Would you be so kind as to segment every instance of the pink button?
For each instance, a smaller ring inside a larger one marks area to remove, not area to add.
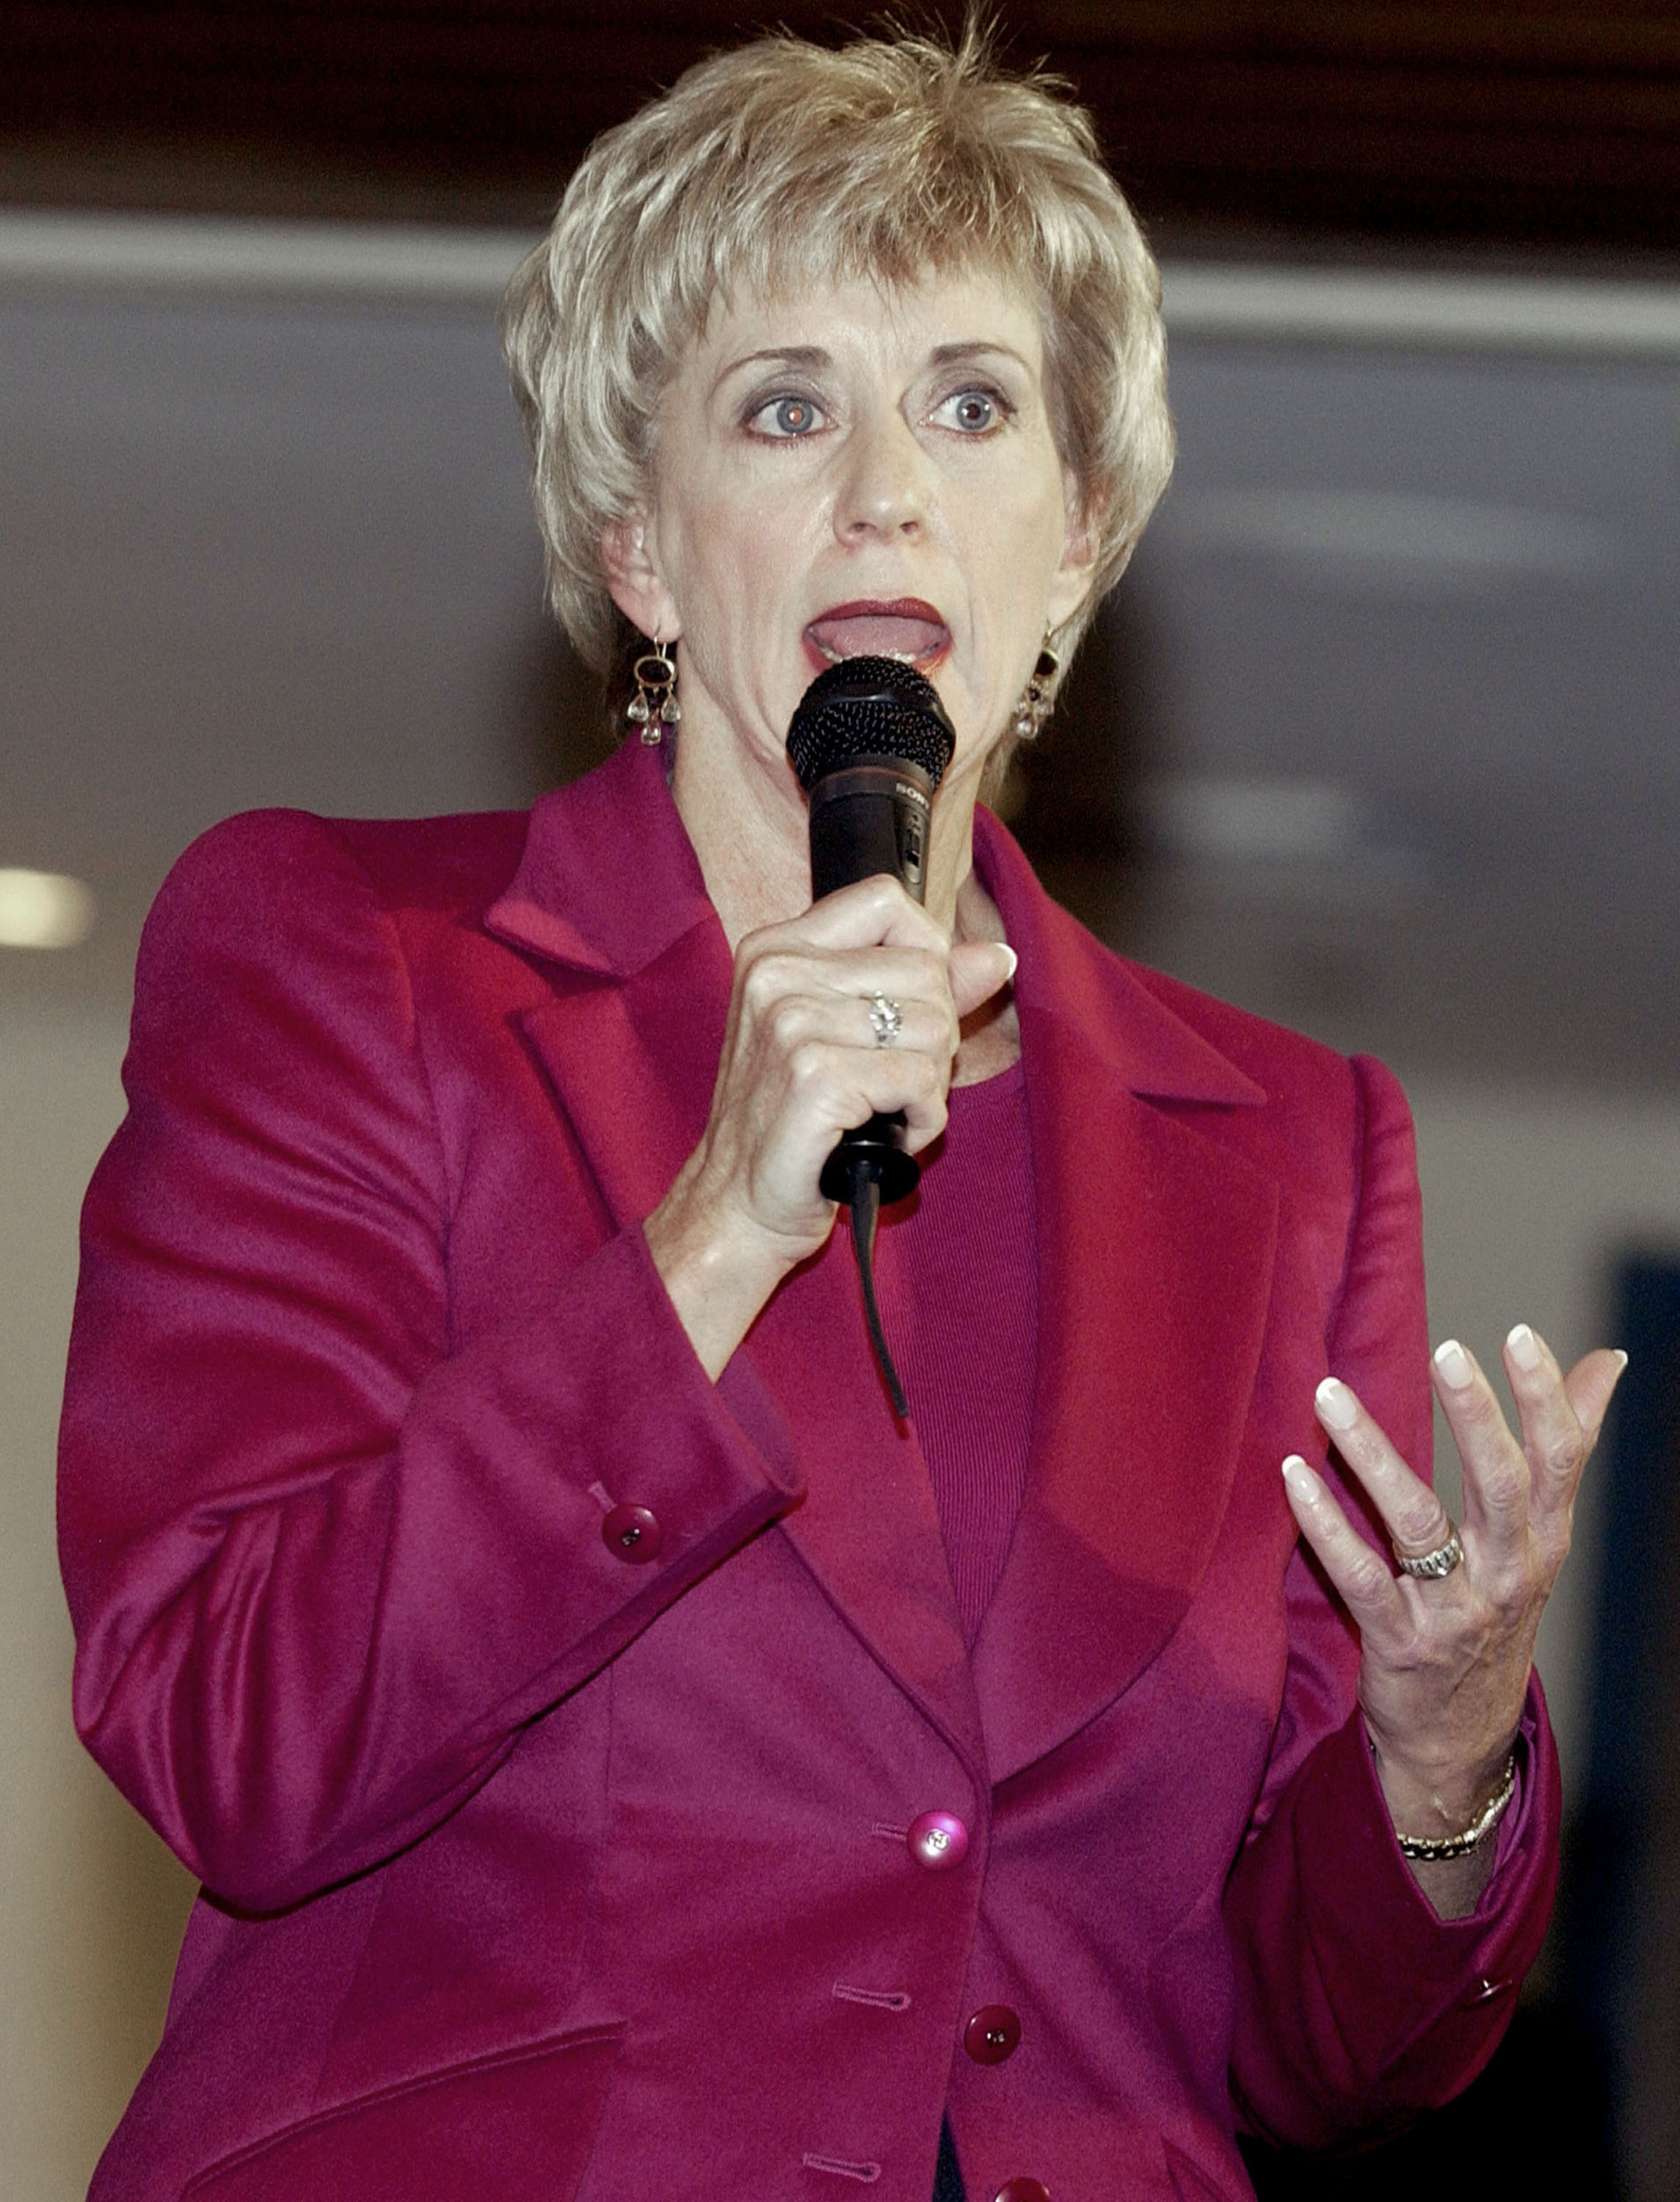
[[[907,1833],[907,1847],[918,1863],[930,1870],[945,1870],[957,1866],[965,1856],[969,1842],[968,1832],[963,1822],[952,1813],[934,1810],[923,1813],[913,1821]]]
[[[644,1564],[656,1558],[663,1544],[663,1528],[656,1516],[645,1507],[628,1504],[616,1505],[605,1516],[601,1528],[604,1541],[615,1556],[633,1564]]]

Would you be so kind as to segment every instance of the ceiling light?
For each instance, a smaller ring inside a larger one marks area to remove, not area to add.
[[[0,946],[48,949],[72,947],[85,940],[93,927],[96,908],[94,895],[84,882],[67,875],[25,868],[0,867]]]

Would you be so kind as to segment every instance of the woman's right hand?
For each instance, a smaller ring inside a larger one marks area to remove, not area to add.
[[[819,1191],[820,1171],[842,1133],[877,1113],[905,1112],[908,1148],[917,1152],[941,1132],[962,1020],[1008,982],[1016,965],[1012,951],[989,939],[952,945],[938,922],[884,874],[828,896],[795,920],[757,930],[740,940],[722,1055],[705,1133],[645,1227],[652,1257],[698,1355],[715,1380],[782,1278],[827,1241],[837,1209]],[[895,1044],[879,1045],[871,1022],[871,998],[878,993],[898,1004],[901,1023]]]

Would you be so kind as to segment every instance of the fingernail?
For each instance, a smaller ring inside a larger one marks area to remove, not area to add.
[[[1619,1349],[1614,1349],[1615,1356],[1620,1370],[1625,1370],[1629,1363],[1630,1357],[1625,1351]]]
[[[1438,1346],[1433,1357],[1435,1363],[1448,1387],[1456,1390],[1468,1387],[1473,1381],[1473,1369],[1466,1354],[1458,1341],[1449,1339]]]
[[[1328,1426],[1339,1430],[1345,1430],[1352,1427],[1358,1416],[1358,1404],[1354,1396],[1347,1386],[1334,1377],[1326,1377],[1317,1388],[1315,1398],[1319,1419]]]
[[[1009,967],[1005,983],[1012,980],[1018,967],[1018,957],[1017,951],[1008,943],[999,943],[1009,960]]]
[[[1303,1457],[1298,1455],[1286,1457],[1282,1464],[1282,1471],[1287,1484],[1302,1499],[1311,1501],[1317,1498],[1318,1493],[1318,1480]]]
[[[1525,1371],[1531,1371],[1540,1367],[1542,1357],[1540,1345],[1531,1328],[1525,1323],[1519,1323],[1511,1330],[1506,1341],[1506,1350],[1518,1367]]]

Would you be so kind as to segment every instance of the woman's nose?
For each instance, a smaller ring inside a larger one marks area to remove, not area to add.
[[[845,540],[914,532],[921,527],[927,515],[928,459],[909,426],[894,413],[884,417],[858,421],[848,439],[835,514],[836,533]]]

